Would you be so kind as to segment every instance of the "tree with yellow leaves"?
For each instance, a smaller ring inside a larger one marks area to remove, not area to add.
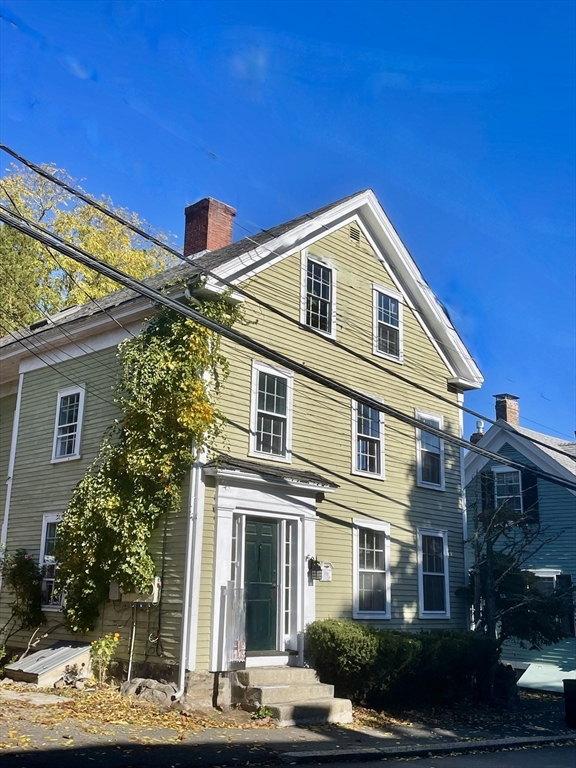
[[[160,248],[148,242],[125,227],[32,171],[13,164],[0,182],[0,203],[18,214],[32,220],[49,230],[138,279],[160,272],[172,264],[172,259]],[[0,320],[3,330],[14,330],[60,310],[98,298],[119,288],[116,283],[62,255],[4,224],[0,224]],[[115,206],[109,198],[101,197],[98,202],[136,225],[168,243],[170,238],[162,232],[152,228],[136,214]],[[44,169],[76,188],[79,184],[64,171],[52,165],[42,165]]]

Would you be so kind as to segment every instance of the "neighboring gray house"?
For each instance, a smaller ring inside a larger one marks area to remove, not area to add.
[[[469,519],[468,528],[471,536],[472,514],[476,504],[476,477],[481,470],[494,472],[494,508],[507,500],[521,510],[529,510],[535,521],[546,527],[549,536],[564,530],[558,538],[541,549],[526,566],[541,578],[543,589],[550,590],[576,584],[576,494],[570,490],[538,478],[529,470],[521,472],[487,459],[476,453],[468,453],[465,459],[465,478]],[[479,431],[469,439],[477,445],[524,464],[553,474],[572,482],[576,482],[576,442],[568,441],[524,428],[519,425],[518,398],[508,394],[496,395],[496,423],[483,435],[482,423],[478,422]],[[501,659],[520,670],[527,670],[520,681],[521,686],[561,690],[561,678],[576,677],[576,640],[573,613],[566,618],[564,630],[569,636],[557,644],[533,651],[505,642]],[[553,448],[560,448],[563,454],[531,441],[535,439]]]

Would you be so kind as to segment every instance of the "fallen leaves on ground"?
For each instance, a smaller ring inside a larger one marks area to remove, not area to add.
[[[416,710],[405,708],[392,711],[378,711],[363,707],[354,707],[354,724],[360,728],[386,729],[395,726],[410,726],[416,724],[430,728],[466,728],[473,731],[482,731],[504,726],[514,735],[513,730],[519,728],[543,732],[551,730],[556,732],[564,726],[563,718],[564,706],[563,697],[543,692],[521,691],[517,702],[510,706],[495,706],[484,704],[460,703],[456,706],[424,706]]]
[[[153,705],[122,696],[119,691],[112,688],[106,688],[101,690],[85,691],[66,689],[62,703],[34,707],[23,701],[7,700],[2,702],[3,720],[22,721],[50,728],[61,725],[68,726],[72,724],[81,728],[86,733],[101,735],[106,734],[106,726],[127,726],[145,730],[149,733],[158,729],[168,729],[173,732],[169,738],[182,741],[192,732],[198,732],[211,728],[251,729],[264,727],[257,721],[251,720],[249,714],[241,712],[221,713],[200,712],[184,713],[175,710],[161,711]],[[15,740],[15,729],[7,734],[11,742]],[[135,736],[140,740],[149,737],[138,732]],[[267,724],[267,728],[274,728],[274,724]]]

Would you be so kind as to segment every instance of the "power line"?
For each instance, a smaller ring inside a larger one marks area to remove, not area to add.
[[[61,187],[87,204],[126,227],[143,238],[153,243],[185,263],[192,264],[197,271],[219,282],[301,329],[319,336],[314,330],[260,298],[204,267],[188,259],[176,250],[126,219],[102,205],[86,194],[68,184],[49,172],[25,158],[1,142],[0,148],[29,168],[43,177]],[[468,414],[497,426],[514,435],[520,434],[509,425],[498,424],[495,420],[483,415],[432,390],[417,382],[413,381],[370,358],[329,337],[323,337],[325,341],[370,365],[407,384]],[[550,445],[536,438],[520,435],[523,439],[559,454],[576,462],[576,457],[555,446]],[[247,238],[257,246],[266,248],[270,254],[281,255],[272,249],[248,236]],[[303,215],[313,220],[309,213]],[[436,343],[441,343],[437,338]]]
[[[199,312],[131,277],[120,270],[98,259],[77,246],[73,246],[47,231],[34,222],[17,216],[0,206],[0,221],[7,224],[67,256],[163,306],[191,319],[219,335],[323,386],[342,395],[386,414],[418,429],[422,429],[422,422],[415,418],[362,393],[296,361],[234,329],[205,316]],[[528,470],[542,479],[576,491],[576,484],[550,473],[533,468],[482,448],[443,430],[427,424],[425,428],[427,432],[458,446],[521,471]]]

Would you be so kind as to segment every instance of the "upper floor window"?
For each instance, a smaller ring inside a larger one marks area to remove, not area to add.
[[[447,532],[428,529],[418,529],[418,538],[419,594],[420,618],[449,618],[450,614],[449,599],[449,581]]]
[[[83,387],[71,387],[58,392],[52,461],[59,461],[80,458],[80,442],[85,390]]]
[[[292,398],[293,384],[293,374],[261,363],[253,362],[251,430],[251,443],[250,452],[256,454],[279,460],[290,461],[291,447]]]
[[[383,413],[365,404],[353,401],[353,473],[368,475],[380,478],[384,478],[384,452],[383,429]]]
[[[517,470],[506,470],[502,471],[496,470],[494,474],[495,509],[505,508],[514,510],[522,514],[523,510],[522,496],[521,473]]]
[[[401,294],[378,285],[374,285],[374,330],[373,351],[377,355],[401,362],[403,357],[402,343],[403,339],[402,308],[402,298]]]
[[[54,552],[57,536],[57,526],[60,520],[60,515],[44,515],[43,520],[42,535],[40,551],[40,563],[43,572],[42,585],[42,606],[45,608],[52,608],[59,609],[62,604],[62,593],[57,593],[54,588],[57,566]]]
[[[443,490],[444,486],[444,441],[439,437],[423,428],[417,429],[417,475],[418,485]],[[443,421],[442,416],[416,411],[416,418],[423,424],[439,429],[443,429]]]
[[[303,265],[302,305],[301,322],[329,336],[335,336],[335,268],[320,258],[304,254]]]
[[[390,527],[388,523],[377,521],[355,520],[353,530],[354,549],[353,553],[354,563],[353,614],[355,618],[370,618],[381,619],[390,618]]]
[[[496,510],[505,508],[520,514],[529,524],[539,524],[539,504],[538,477],[529,469],[520,471],[501,465],[497,465],[488,470],[481,473],[479,478],[483,510]]]

